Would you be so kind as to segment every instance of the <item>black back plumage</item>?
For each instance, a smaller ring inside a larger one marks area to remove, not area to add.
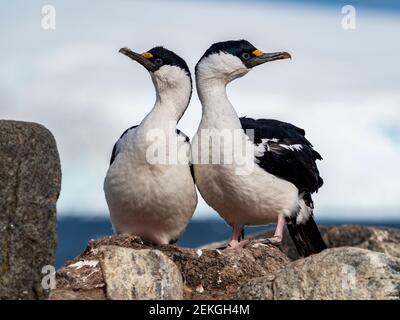
[[[314,150],[312,145],[305,137],[305,131],[291,124],[275,120],[260,119],[256,120],[251,118],[244,117],[240,119],[243,130],[254,130],[254,144],[261,144],[263,139],[268,139],[265,145],[265,152],[260,156],[256,157],[259,166],[268,172],[276,176],[291,182],[299,189],[299,192],[312,193],[317,191],[322,185],[323,181],[320,175],[315,161],[323,159],[318,152]],[[293,145],[302,146],[294,150]]]

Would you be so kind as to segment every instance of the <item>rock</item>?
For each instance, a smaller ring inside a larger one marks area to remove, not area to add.
[[[237,299],[266,299],[270,300],[293,299],[321,299],[325,300],[338,299],[400,299],[400,259],[381,253],[358,248],[346,247],[328,249],[318,254],[292,262],[273,276],[259,278],[251,280],[240,288],[236,296]]]
[[[77,299],[81,300],[98,299],[131,300],[136,299],[183,299],[183,282],[181,274],[175,263],[159,250],[141,249],[135,249],[110,245],[101,245],[92,248],[85,256],[67,265],[58,272],[57,289],[51,292],[50,299],[55,300],[66,300]]]
[[[53,290],[50,299],[90,299],[92,294],[106,299],[118,297],[131,298],[151,298],[155,286],[148,281],[140,283],[142,293],[149,289],[147,295],[129,295],[121,285],[121,280],[124,276],[129,283],[134,283],[142,271],[144,265],[160,265],[161,253],[173,261],[183,277],[183,299],[227,299],[233,297],[240,286],[255,277],[259,277],[273,274],[283,268],[290,261],[279,249],[271,245],[256,248],[250,247],[240,250],[227,250],[223,251],[212,249],[201,250],[182,248],[172,245],[153,246],[141,243],[138,238],[124,235],[117,235],[103,238],[90,242],[86,250],[79,256],[67,264],[57,272],[57,289]],[[164,271],[175,273],[173,264],[163,261]],[[117,277],[112,276],[113,268],[118,268],[123,273]],[[171,287],[165,287],[169,292],[177,290],[177,285],[169,282]],[[140,257],[141,262],[132,262],[133,257]],[[107,251],[111,245],[115,253]],[[99,295],[98,289],[103,291],[103,295]]]
[[[349,225],[341,225],[325,228],[323,230],[323,237],[329,247],[353,246],[370,250],[385,253],[400,258],[400,229],[391,228]]]
[[[110,299],[122,300],[143,299],[163,299],[174,300],[183,298],[183,283],[181,274],[175,263],[171,261],[168,257],[158,250],[153,250],[145,249],[139,250],[113,246],[103,246],[98,249],[103,253],[103,258],[101,261],[101,266],[103,273],[107,296]]]
[[[327,226],[321,225],[319,228],[324,239],[328,247],[332,248],[337,247],[352,246],[389,254],[396,257],[400,257],[400,229],[396,228],[390,228],[370,226],[349,225]],[[282,244],[278,247],[292,260],[296,260],[300,258],[296,248],[286,228],[285,229]],[[254,239],[273,237],[274,230],[269,230],[252,235],[245,238]],[[216,242],[200,247],[210,249],[221,247],[226,245],[226,242]]]
[[[49,298],[51,300],[103,300],[105,299],[105,295],[103,289],[83,290],[76,291],[68,290],[58,289],[56,290],[51,291]]]
[[[42,273],[42,266],[54,264],[56,244],[56,202],[59,196],[61,179],[60,161],[54,137],[47,129],[38,124],[32,123],[0,120],[0,179],[1,183],[0,194],[0,299],[42,299],[47,297],[48,292],[41,287]]]
[[[100,264],[100,258],[102,258],[102,254],[100,254],[99,249],[94,249],[91,253],[87,255],[88,259],[82,258],[83,259],[77,258],[72,262],[65,265],[62,269],[57,272],[56,283],[56,288],[50,292],[49,299],[54,300],[94,300],[92,299],[102,300],[106,299],[105,281],[104,280]]]

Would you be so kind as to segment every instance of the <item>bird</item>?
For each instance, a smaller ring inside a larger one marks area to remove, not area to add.
[[[256,240],[261,246],[267,243],[277,245],[282,243],[285,224],[299,252],[303,257],[320,252],[326,247],[313,217],[314,204],[311,195],[321,187],[323,182],[316,164],[317,160],[323,159],[306,138],[304,130],[292,124],[272,119],[255,119],[248,117],[239,117],[227,96],[226,87],[230,82],[245,75],[253,68],[267,62],[284,59],[291,59],[291,54],[284,52],[264,53],[245,40],[230,40],[213,44],[205,52],[196,65],[195,72],[197,91],[202,107],[202,117],[197,131],[192,140],[192,156],[194,164],[194,174],[198,190],[204,199],[232,228],[232,235],[227,249],[239,248],[248,245],[249,240],[244,240],[244,226],[260,225],[277,223],[273,237]],[[243,157],[235,156],[242,151],[247,151]],[[220,138],[225,138],[223,143],[213,143]]]
[[[117,234],[127,234],[157,245],[175,243],[184,231],[194,212],[197,204],[197,194],[190,162],[190,142],[188,137],[176,127],[180,119],[186,110],[192,95],[192,83],[191,74],[185,61],[175,53],[161,46],[157,46],[141,54],[134,52],[127,47],[121,48],[119,52],[137,62],[149,72],[156,91],[156,100],[152,109],[140,123],[125,130],[113,147],[109,167],[104,182],[104,192],[113,228]]]

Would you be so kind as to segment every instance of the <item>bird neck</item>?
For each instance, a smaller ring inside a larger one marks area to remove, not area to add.
[[[201,74],[196,74],[196,82],[198,95],[202,105],[202,118],[200,126],[204,128],[231,129],[240,129],[241,125],[237,114],[227,95],[226,88],[228,82],[225,78],[208,77]]]
[[[172,125],[176,126],[182,116],[187,108],[190,100],[192,89],[190,81],[183,81],[178,85],[169,85],[168,83],[162,82],[156,79],[153,79],[156,92],[156,101],[153,108],[147,116],[143,120],[140,126],[145,130],[157,128],[158,129],[162,129]]]
[[[171,86],[168,83],[162,82],[161,83],[155,80],[156,100],[153,110],[155,112],[165,113],[165,115],[170,121],[174,121],[178,122],[186,110],[188,106],[191,97],[192,89],[191,83],[188,81],[182,81],[181,83]]]

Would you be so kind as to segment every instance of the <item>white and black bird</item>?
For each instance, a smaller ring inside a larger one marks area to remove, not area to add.
[[[278,244],[282,241],[284,225],[286,224],[300,254],[305,256],[319,252],[326,247],[313,218],[313,201],[310,195],[319,189],[323,183],[315,161],[323,159],[306,138],[304,130],[290,124],[276,120],[239,118],[226,93],[226,87],[229,82],[245,75],[254,67],[270,61],[291,58],[287,52],[264,53],[245,40],[215,43],[206,51],[196,66],[196,83],[203,110],[201,122],[192,143],[192,153],[198,163],[194,165],[196,183],[201,194],[207,203],[218,212],[233,229],[230,247],[242,246],[247,241],[242,241],[244,225],[259,225],[278,222],[274,237],[259,241]],[[228,153],[238,151],[237,141],[244,141],[253,153],[243,158],[246,163],[239,163],[234,159],[232,163],[206,164],[199,160],[206,150],[212,155],[219,152],[221,160],[229,157]],[[233,141],[231,150],[225,143],[224,148],[218,146],[213,149],[213,145],[206,147],[209,136],[204,134],[205,130],[217,132],[238,132],[242,137]],[[247,174],[239,173],[238,168],[244,165],[253,168]]]
[[[190,100],[192,91],[192,84],[190,72],[185,61],[173,52],[162,47],[156,47],[142,54],[136,53],[127,48],[122,48],[120,52],[142,65],[149,71],[156,90],[156,102],[149,114],[143,119],[141,123],[126,130],[115,144],[112,153],[110,164],[104,183],[104,190],[111,217],[111,221],[116,232],[138,236],[142,239],[157,244],[166,244],[175,242],[185,229],[193,214],[197,204],[197,196],[191,168],[189,161],[190,151],[189,138],[175,127],[186,110]]]

